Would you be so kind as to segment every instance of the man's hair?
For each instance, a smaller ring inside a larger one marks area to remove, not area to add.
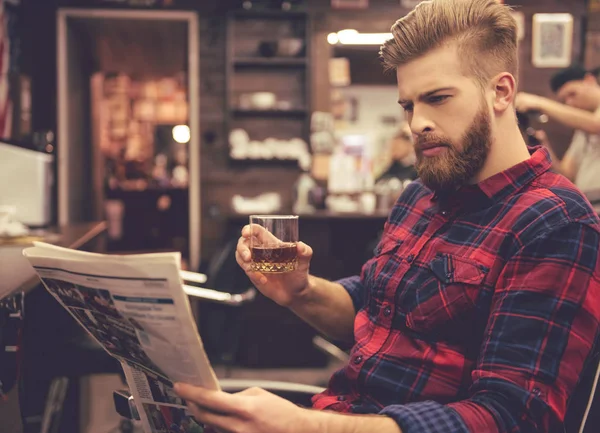
[[[388,40],[381,48],[380,54],[386,70],[395,69],[400,66],[420,57],[445,44],[455,42],[458,48],[458,53],[465,69],[465,73],[475,77],[481,85],[485,83],[495,75],[501,72],[510,72],[516,79],[518,74],[517,24],[511,13],[510,7],[501,4],[496,0],[429,0],[421,3],[407,15],[396,22],[392,27],[393,39]]]
[[[550,84],[551,89],[555,93],[559,91],[565,84],[572,81],[583,80],[588,72],[583,66],[578,64],[574,64],[567,68],[561,70],[556,73],[551,77]]]

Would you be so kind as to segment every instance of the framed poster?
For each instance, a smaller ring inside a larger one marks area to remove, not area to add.
[[[571,14],[561,13],[559,14],[534,14],[533,21],[532,62],[534,66],[541,68],[549,68],[566,67],[571,64],[572,56],[573,32],[573,17]]]

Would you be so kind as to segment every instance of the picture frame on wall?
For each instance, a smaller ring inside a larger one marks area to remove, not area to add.
[[[573,15],[565,13],[541,13],[539,14],[534,14],[532,29],[533,33],[532,48],[532,62],[535,67],[542,68],[555,68],[566,67],[570,65],[572,60],[573,26]]]

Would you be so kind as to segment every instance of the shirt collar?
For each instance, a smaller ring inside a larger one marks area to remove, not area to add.
[[[531,157],[528,159],[488,178],[477,184],[477,187],[489,198],[495,200],[501,199],[511,195],[517,192],[522,188],[528,185],[535,179],[549,170],[552,166],[552,161],[548,150],[542,146],[528,147]]]
[[[544,173],[550,170],[552,162],[549,152],[542,146],[528,147],[531,157],[528,159],[488,178],[474,185],[465,185],[450,195],[445,197],[439,197],[440,201],[444,202],[451,207],[464,205],[470,203],[474,205],[484,202],[496,202],[513,194],[529,184],[535,179]],[[433,200],[437,201],[438,197],[434,194]]]

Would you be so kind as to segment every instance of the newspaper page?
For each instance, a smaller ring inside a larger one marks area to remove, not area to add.
[[[168,432],[175,426],[181,427],[178,431],[199,432],[197,423],[187,415],[185,404],[173,391],[174,382],[183,382],[211,389],[219,389],[219,385],[202,345],[180,277],[180,255],[176,253],[147,254],[124,256],[106,255],[76,251],[36,242],[33,247],[23,251],[48,291],[107,352],[121,362],[144,428],[147,433]]]
[[[173,389],[173,383],[160,376],[141,370],[134,366],[124,363],[123,367],[127,383],[134,383],[137,394],[133,397],[143,414],[140,418],[147,418],[151,433],[169,433],[173,432],[180,433],[202,433],[204,430],[202,425],[198,424],[188,411],[185,401],[176,395]]]

